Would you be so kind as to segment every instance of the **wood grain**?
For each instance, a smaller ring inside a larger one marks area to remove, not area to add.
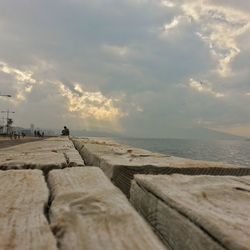
[[[11,170],[9,171],[0,171],[0,245],[0,249],[7,250],[12,250],[16,249],[21,250],[52,250],[57,249],[56,245],[56,241],[51,231],[44,213],[44,209],[47,204],[49,195],[47,186],[43,176],[42,171],[36,170]]]
[[[151,230],[151,229],[132,207],[122,192],[111,183],[99,168],[91,167],[85,167],[83,168],[75,168],[60,170],[54,170],[49,173],[48,181],[52,194],[52,202],[50,212],[50,219],[53,224],[54,231],[58,239],[60,249],[76,249],[97,250],[102,249],[137,250],[165,249],[161,243]]]
[[[250,249],[250,222],[249,218],[250,210],[250,177],[237,177],[223,176],[219,177],[211,176],[196,176],[174,175],[168,176],[136,175],[131,188],[131,195],[130,200],[135,207],[149,222],[157,233],[162,239],[166,246],[176,250],[187,249],[212,249],[245,250]]]

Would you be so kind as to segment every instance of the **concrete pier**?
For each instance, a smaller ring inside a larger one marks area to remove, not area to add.
[[[222,249],[238,250],[241,249],[250,249],[250,223],[249,219],[250,203],[250,177],[208,176],[158,175],[160,176],[142,175],[136,175],[132,185],[130,201],[136,208],[150,223],[158,235],[167,247],[178,250],[187,249]]]
[[[119,249],[123,250],[128,249],[149,250],[153,249],[158,250],[163,250],[165,249],[158,239],[153,233],[151,229],[133,208],[120,190],[113,185],[99,168],[93,167],[86,167],[82,168],[70,168],[63,170],[54,170],[49,173],[48,184],[51,190],[52,200],[49,217],[54,229],[55,235],[61,248],[64,249],[84,249],[88,250],[99,249]]]
[[[68,167],[79,166],[84,166],[84,162],[79,154],[75,149],[73,143],[67,138],[53,137],[53,138],[22,144],[11,147],[0,149],[0,170],[21,169],[40,169],[46,172],[52,169],[60,169]]]
[[[175,173],[191,175],[226,175],[239,176],[250,175],[250,168],[243,166],[237,166],[229,164],[215,162],[199,161],[164,155],[163,154],[155,153],[146,150],[130,147],[125,145],[121,145],[111,141],[96,139],[73,139],[73,143],[87,164],[90,165],[99,166],[113,183],[121,189],[128,198],[129,196],[131,182],[135,174],[171,174]]]
[[[49,193],[42,171],[38,170],[10,170],[8,171],[0,171],[0,249],[4,250],[7,249],[34,249],[45,250],[49,249],[53,250],[57,249],[57,243],[44,213],[44,208],[48,205]]]
[[[91,250],[100,249],[132,250],[137,249],[202,249],[227,249],[231,250],[250,249],[250,222],[248,218],[250,213],[249,195],[250,177],[250,168],[243,166],[236,166],[228,164],[189,160],[160,154],[119,144],[109,140],[93,138],[79,139],[70,139],[66,137],[55,137],[53,138],[0,148],[0,249],[87,249]]]

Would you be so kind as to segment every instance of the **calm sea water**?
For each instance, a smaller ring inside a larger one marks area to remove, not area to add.
[[[112,138],[119,143],[130,145],[136,147],[146,149],[155,152],[181,157],[199,160],[217,161],[235,164],[242,165],[246,165],[250,166],[250,141],[240,141],[232,140],[234,141],[224,140],[197,140],[175,139],[148,139],[116,138]]]

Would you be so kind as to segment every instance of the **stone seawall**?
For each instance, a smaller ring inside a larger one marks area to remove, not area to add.
[[[0,249],[122,249],[179,249],[238,249],[250,249],[250,223],[249,219],[250,209],[250,168],[220,163],[197,161],[158,154],[152,152],[123,145],[104,139],[90,138],[82,139],[62,137],[56,137],[0,149]]]
[[[135,174],[173,174],[175,173],[189,175],[224,175],[239,176],[250,175],[250,168],[246,166],[238,166],[216,162],[198,161],[155,153],[149,151],[115,143],[111,141],[96,139],[73,139],[73,143],[85,161],[87,165],[91,165],[100,167],[111,181],[117,186],[129,197],[131,182]]]

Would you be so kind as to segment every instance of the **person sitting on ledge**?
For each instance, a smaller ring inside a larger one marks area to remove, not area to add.
[[[64,129],[62,131],[61,135],[64,136],[69,136],[70,133],[68,128],[65,126],[64,125]]]

